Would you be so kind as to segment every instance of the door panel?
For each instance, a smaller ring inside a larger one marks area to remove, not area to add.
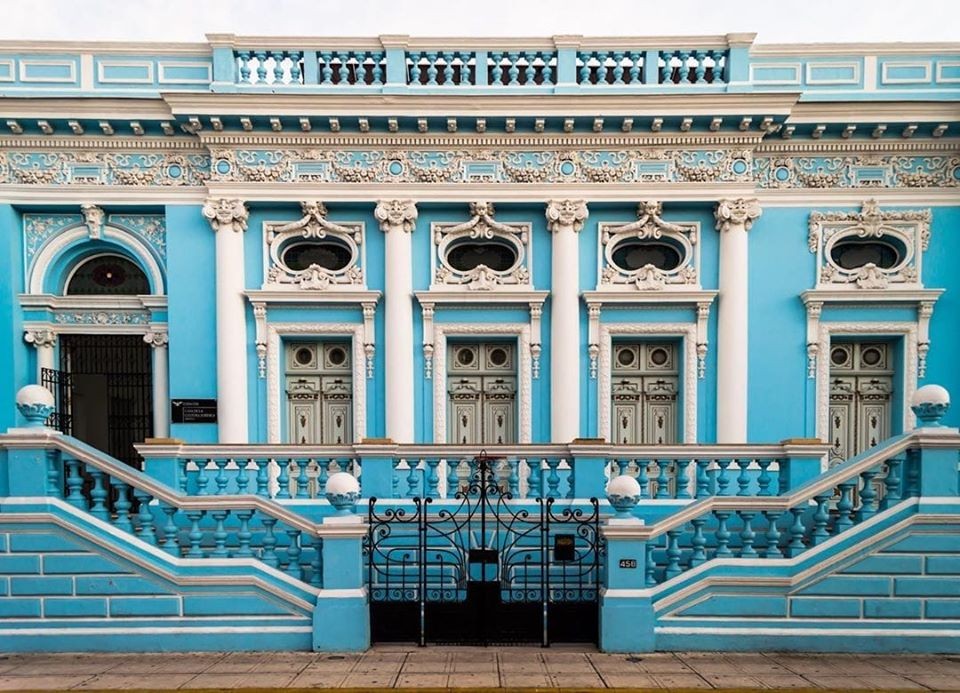
[[[514,344],[503,342],[479,343],[458,343],[448,345],[448,441],[460,444],[508,444],[517,442],[516,410],[516,349]]]
[[[353,397],[349,345],[341,342],[322,343],[318,342],[289,343],[286,348],[287,441],[296,444],[340,445],[353,442]]]
[[[677,344],[667,342],[615,343],[611,385],[612,409],[613,413],[611,439],[616,444],[671,444],[677,442],[677,406],[678,374],[676,362]]]
[[[891,435],[891,415],[894,375],[890,345],[885,343],[863,343],[846,342],[832,344],[830,356],[830,406],[829,413],[831,452],[831,464],[837,464],[878,444]]]

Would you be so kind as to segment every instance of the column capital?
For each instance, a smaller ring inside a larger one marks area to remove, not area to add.
[[[399,229],[409,233],[413,231],[418,215],[416,204],[413,200],[405,200],[396,199],[392,200],[381,200],[377,202],[374,212],[374,216],[378,221],[382,231],[388,232],[394,229]]]
[[[589,213],[585,200],[571,200],[551,200],[547,202],[545,214],[549,230],[553,232],[569,227],[576,231],[580,231]]]
[[[203,216],[207,218],[215,232],[222,230],[231,230],[237,232],[242,232],[246,230],[249,213],[243,201],[238,199],[220,198],[208,198],[203,205],[202,212]]]
[[[723,199],[718,202],[715,212],[716,228],[721,232],[730,230],[741,226],[745,231],[749,231],[754,221],[761,216],[762,212],[759,202],[756,198],[738,198],[734,199]]]
[[[25,341],[37,348],[47,347],[51,347],[55,346],[57,339],[57,333],[48,329],[29,329],[25,331],[24,338]]]
[[[167,346],[169,339],[167,332],[151,331],[144,334],[143,339],[144,342],[155,348],[161,348]]]

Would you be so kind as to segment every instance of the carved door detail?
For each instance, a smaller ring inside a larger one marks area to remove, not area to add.
[[[448,345],[447,389],[448,393],[448,441],[457,444],[510,444],[516,442],[516,397],[517,389],[515,345],[504,342],[478,343],[458,343]]]
[[[831,464],[837,464],[876,445],[891,435],[891,403],[893,395],[894,372],[890,345],[885,343],[863,343],[843,342],[832,344],[830,354],[830,400]]]
[[[611,375],[612,421],[611,441],[617,444],[672,444],[677,442],[677,400],[678,382],[677,349],[674,343],[654,342],[614,343],[614,355]]]
[[[352,370],[349,344],[344,342],[299,342],[287,344],[286,352],[287,442],[297,444],[339,445],[353,442],[352,421]]]

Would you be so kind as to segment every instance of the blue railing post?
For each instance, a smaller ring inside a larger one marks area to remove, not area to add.
[[[604,498],[607,481],[605,471],[607,461],[605,453],[609,448],[603,439],[577,438],[570,445],[570,463],[573,470],[573,497],[577,499]]]
[[[370,647],[369,611],[364,584],[362,553],[362,542],[368,531],[360,516],[352,515],[326,517],[317,534],[321,538],[322,586],[314,613],[313,628],[313,650],[318,651],[364,651]]]
[[[756,35],[755,33],[732,33],[726,35],[728,46],[727,63],[724,76],[728,87],[732,87],[736,90],[749,86],[750,78],[749,72],[750,50]]]
[[[557,61],[556,66],[555,83],[557,91],[577,86],[577,56],[583,36],[577,35],[560,35],[552,37],[556,50]]]
[[[237,69],[234,51],[235,36],[231,34],[207,34],[206,38],[211,48],[213,67],[211,88],[212,92],[235,91],[237,83]]]
[[[657,85],[659,82],[659,60],[660,50],[646,50],[643,54],[642,83],[645,85]]]
[[[315,50],[305,50],[303,53],[303,81],[304,85],[316,85],[320,83],[319,71],[318,52]]]
[[[170,438],[162,439],[149,439],[136,447],[143,459],[143,466],[142,470],[145,474],[175,490],[180,490],[183,472],[179,449],[183,444],[182,440]]]
[[[393,498],[393,490],[394,460],[397,454],[397,446],[390,439],[366,439],[359,445],[355,446],[355,451],[361,467],[361,493],[364,498]]]
[[[779,494],[785,494],[798,488],[823,472],[823,461],[828,449],[819,439],[789,439],[781,442],[784,450],[784,458],[780,459],[779,484]]]
[[[401,91],[405,89],[407,84],[407,75],[406,54],[409,42],[409,36],[403,35],[383,35],[379,37],[385,53],[386,65],[385,86],[384,91]]]
[[[3,484],[7,489],[4,495],[15,496],[40,497],[48,495],[47,471],[48,465],[45,444],[48,435],[56,435],[56,432],[43,429],[31,430],[31,438],[5,442],[7,448]],[[61,493],[56,497],[62,497]]]
[[[633,518],[627,519],[611,518],[601,530],[607,543],[605,559],[605,583],[600,605],[600,649],[605,652],[649,652],[655,649],[655,618],[651,596],[637,594],[646,588],[647,541],[639,536],[637,530],[642,529],[643,521]]]

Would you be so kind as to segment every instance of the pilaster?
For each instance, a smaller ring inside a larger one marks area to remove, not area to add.
[[[57,335],[54,331],[45,329],[29,329],[25,331],[24,340],[35,347],[37,352],[37,360],[36,383],[42,383],[42,371],[45,369],[55,369],[55,349],[57,341]]]
[[[164,331],[150,331],[145,334],[143,338],[146,343],[152,347],[152,388],[153,410],[153,438],[169,438],[169,411],[170,407],[169,398],[168,369],[168,334]]]

